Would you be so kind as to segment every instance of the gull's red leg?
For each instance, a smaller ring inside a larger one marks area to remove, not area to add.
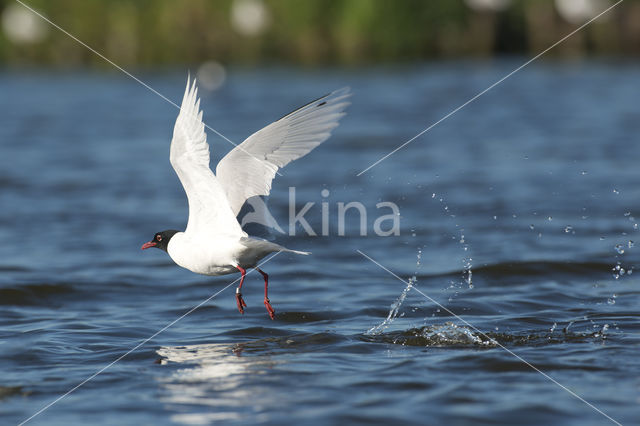
[[[268,312],[271,319],[275,319],[275,312],[273,308],[270,303],[268,296],[268,276],[265,272],[258,268],[254,268],[264,277],[265,282],[264,301],[265,306]]]
[[[236,290],[236,296],[237,306],[240,313],[242,314],[244,313],[244,309],[243,308],[247,306],[242,297],[241,290],[245,278],[246,272],[246,270],[241,267],[237,265],[236,264],[236,268],[241,272],[241,279],[239,285]]]

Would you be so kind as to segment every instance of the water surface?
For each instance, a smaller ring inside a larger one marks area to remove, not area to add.
[[[205,122],[237,142],[290,110],[333,89],[349,85],[355,94],[348,114],[331,139],[308,156],[288,166],[275,181],[268,206],[281,227],[288,231],[289,187],[296,187],[296,209],[315,202],[305,218],[320,235],[323,202],[328,204],[329,236],[310,237],[299,225],[294,236],[273,235],[279,242],[295,249],[313,251],[308,258],[281,253],[263,267],[271,276],[270,296],[278,318],[270,321],[262,304],[262,280],[256,272],[248,276],[244,296],[248,306],[243,317],[236,310],[232,286],[156,336],[32,420],[30,424],[207,424],[211,423],[420,424],[607,424],[610,420],[520,360],[514,353],[622,424],[638,424],[640,320],[638,313],[638,250],[640,118],[637,64],[586,62],[533,64],[364,174],[356,174],[518,66],[518,61],[487,63],[459,62],[412,67],[346,71],[273,69],[229,70],[227,83],[217,92],[202,92]],[[140,245],[162,229],[183,229],[187,218],[186,199],[167,159],[176,109],[121,74],[13,72],[0,73],[0,347],[0,409],[3,424],[18,424],[233,281],[235,276],[205,278],[176,267],[162,251],[140,251]],[[181,98],[187,72],[140,73],[146,82],[175,101]],[[398,204],[401,235],[382,237],[374,234],[374,219],[389,212],[375,206],[386,201]],[[338,202],[360,201],[367,208],[366,235],[360,235],[357,214],[348,212],[344,237],[338,235]],[[209,132],[214,162],[232,146]],[[399,280],[363,256],[358,250],[398,275]]]

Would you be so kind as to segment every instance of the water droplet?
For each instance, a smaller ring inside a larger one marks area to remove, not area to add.
[[[581,175],[586,175],[587,173],[587,171],[581,171]]]
[[[493,217],[494,220],[497,220],[497,216],[495,214]]]
[[[570,233],[573,229],[574,228],[570,225],[569,225],[565,227],[564,230],[565,233]]]
[[[624,215],[626,217],[631,215],[631,212],[625,212]]]
[[[614,248],[618,254],[624,254],[625,251],[622,244],[616,244]]]
[[[553,219],[552,216],[548,216],[547,220],[550,221],[554,220]]]
[[[431,198],[435,198],[436,196],[435,192],[434,194],[433,192]]]
[[[630,248],[634,247],[634,242],[631,240],[629,240],[628,243],[628,248]]]
[[[603,236],[602,236],[599,238],[601,241],[606,239],[605,238],[604,236]]]
[[[553,333],[557,327],[557,323],[554,322],[551,328],[550,327],[550,332]]]
[[[620,262],[617,262],[617,265],[613,268],[612,269],[614,278],[617,279],[621,278],[619,277],[624,274],[624,269],[621,267]]]
[[[617,194],[621,193],[616,189],[614,187],[613,192],[613,193]]]
[[[530,224],[529,227],[531,230],[534,230],[535,228],[533,224]]]

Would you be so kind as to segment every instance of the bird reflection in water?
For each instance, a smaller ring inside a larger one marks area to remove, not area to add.
[[[171,411],[178,412],[171,417],[172,421],[183,424],[208,424],[215,421],[241,420],[244,414],[253,416],[259,408],[248,406],[247,401],[260,400],[263,405],[271,400],[268,378],[265,371],[274,367],[276,363],[266,356],[242,356],[245,344],[202,344],[196,345],[169,347],[162,347],[157,350],[160,365],[179,367],[174,372],[159,379],[162,389],[161,400],[170,406]],[[238,406],[244,406],[245,410],[238,410]]]

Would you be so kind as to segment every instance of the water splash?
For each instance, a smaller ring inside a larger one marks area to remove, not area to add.
[[[463,227],[461,227],[459,223],[455,223],[455,227],[459,233],[459,238],[454,235],[453,234],[452,239],[457,239],[464,253],[461,259],[462,265],[461,278],[459,282],[451,281],[450,280],[448,288],[454,290],[454,294],[448,297],[448,301],[450,302],[459,295],[460,291],[459,290],[465,286],[469,289],[473,289],[472,272],[472,258],[470,255],[470,245],[467,241]],[[440,196],[439,201],[444,205],[443,212],[447,214],[450,218],[455,219],[456,215],[452,214],[444,199],[444,197]],[[494,220],[498,220],[498,216],[494,216]],[[435,196],[435,192],[432,197]]]
[[[462,275],[462,281],[467,284],[469,289],[473,289],[472,276],[472,257],[468,256],[467,257],[463,257],[462,262],[463,266]],[[464,252],[468,252],[469,248],[469,244],[466,242],[464,234],[464,229],[460,229],[460,238],[459,243],[462,245]]]
[[[483,336],[475,333],[467,327],[463,326],[459,326],[451,322],[448,322],[443,325],[426,327],[421,330],[420,336],[437,345],[451,345],[468,344],[484,346],[496,346],[499,344],[496,340],[485,335]]]
[[[530,330],[517,333],[481,332],[473,330],[467,327],[450,322],[440,325],[432,325],[383,333],[375,336],[363,335],[365,341],[415,347],[473,347],[492,348],[498,346],[520,346],[539,347],[540,345],[578,343],[595,340],[603,342],[608,339],[610,326],[608,323],[598,324],[592,322],[591,327],[578,331],[570,332],[569,328],[574,322],[569,323],[561,332],[557,331],[557,325],[552,326],[550,330]],[[612,325],[618,329],[615,323]]]
[[[622,263],[619,259],[612,268],[613,276],[616,280],[625,275],[631,275],[633,271],[633,266],[623,267]],[[618,243],[614,245],[614,249],[617,253],[616,258],[621,259],[625,253],[635,247],[634,241],[629,239],[628,241]],[[627,217],[630,221],[635,221],[635,219],[630,212],[625,212],[623,217]],[[624,231],[621,235],[625,236],[628,234]]]
[[[365,335],[379,335],[386,329],[390,326],[397,317],[401,307],[409,291],[412,289],[413,285],[418,279],[414,276],[408,280],[407,285],[403,290],[399,297],[391,304],[390,310],[388,316],[379,324],[373,327],[366,332],[365,331]]]
[[[601,338],[604,340],[607,339],[607,332],[609,328],[609,324],[604,324],[600,330],[595,332],[592,337]],[[594,328],[598,327],[596,326],[598,325],[594,325]]]
[[[417,274],[421,267],[422,252],[423,248],[419,246],[416,257],[416,269],[414,275],[408,280],[407,285],[403,290],[399,297],[391,304],[389,313],[385,319],[379,324],[366,331],[364,335],[378,335],[388,328],[398,316],[400,309],[410,290],[417,281]]]
[[[413,276],[409,279],[406,286],[396,300],[391,304],[389,313],[385,319],[379,324],[367,330],[364,334],[371,336],[379,335],[391,325],[398,316],[403,317],[400,313],[400,309],[408,293],[417,281],[418,272],[421,267],[423,246],[417,248],[416,261],[416,269]],[[449,288],[454,289],[455,293],[447,299],[451,302],[454,297],[458,296],[461,285],[465,285],[470,289],[474,289],[472,278],[472,257],[468,254],[470,247],[465,238],[464,230],[459,224],[455,224],[455,228],[458,228],[459,236],[458,242],[465,253],[461,260],[462,264],[462,272],[461,280],[457,282],[451,280]],[[452,219],[456,219],[456,215],[451,212],[449,207],[446,203],[444,197],[438,196],[435,192],[431,194],[431,199],[437,199],[441,206],[443,212]],[[416,237],[416,229],[410,229],[412,237]],[[451,235],[454,240],[458,237]],[[437,308],[437,313],[441,310]]]
[[[618,263],[612,268],[614,278],[617,279],[618,279],[626,273],[626,270],[622,267],[620,262],[616,262]]]
[[[425,326],[418,328],[381,334],[377,334],[374,341],[388,343],[405,346],[439,347],[446,346],[471,346],[494,347],[500,345],[495,338],[485,334],[475,332],[467,327],[457,325],[451,322],[447,322],[442,325],[437,325]],[[368,332],[365,336],[371,336]]]

